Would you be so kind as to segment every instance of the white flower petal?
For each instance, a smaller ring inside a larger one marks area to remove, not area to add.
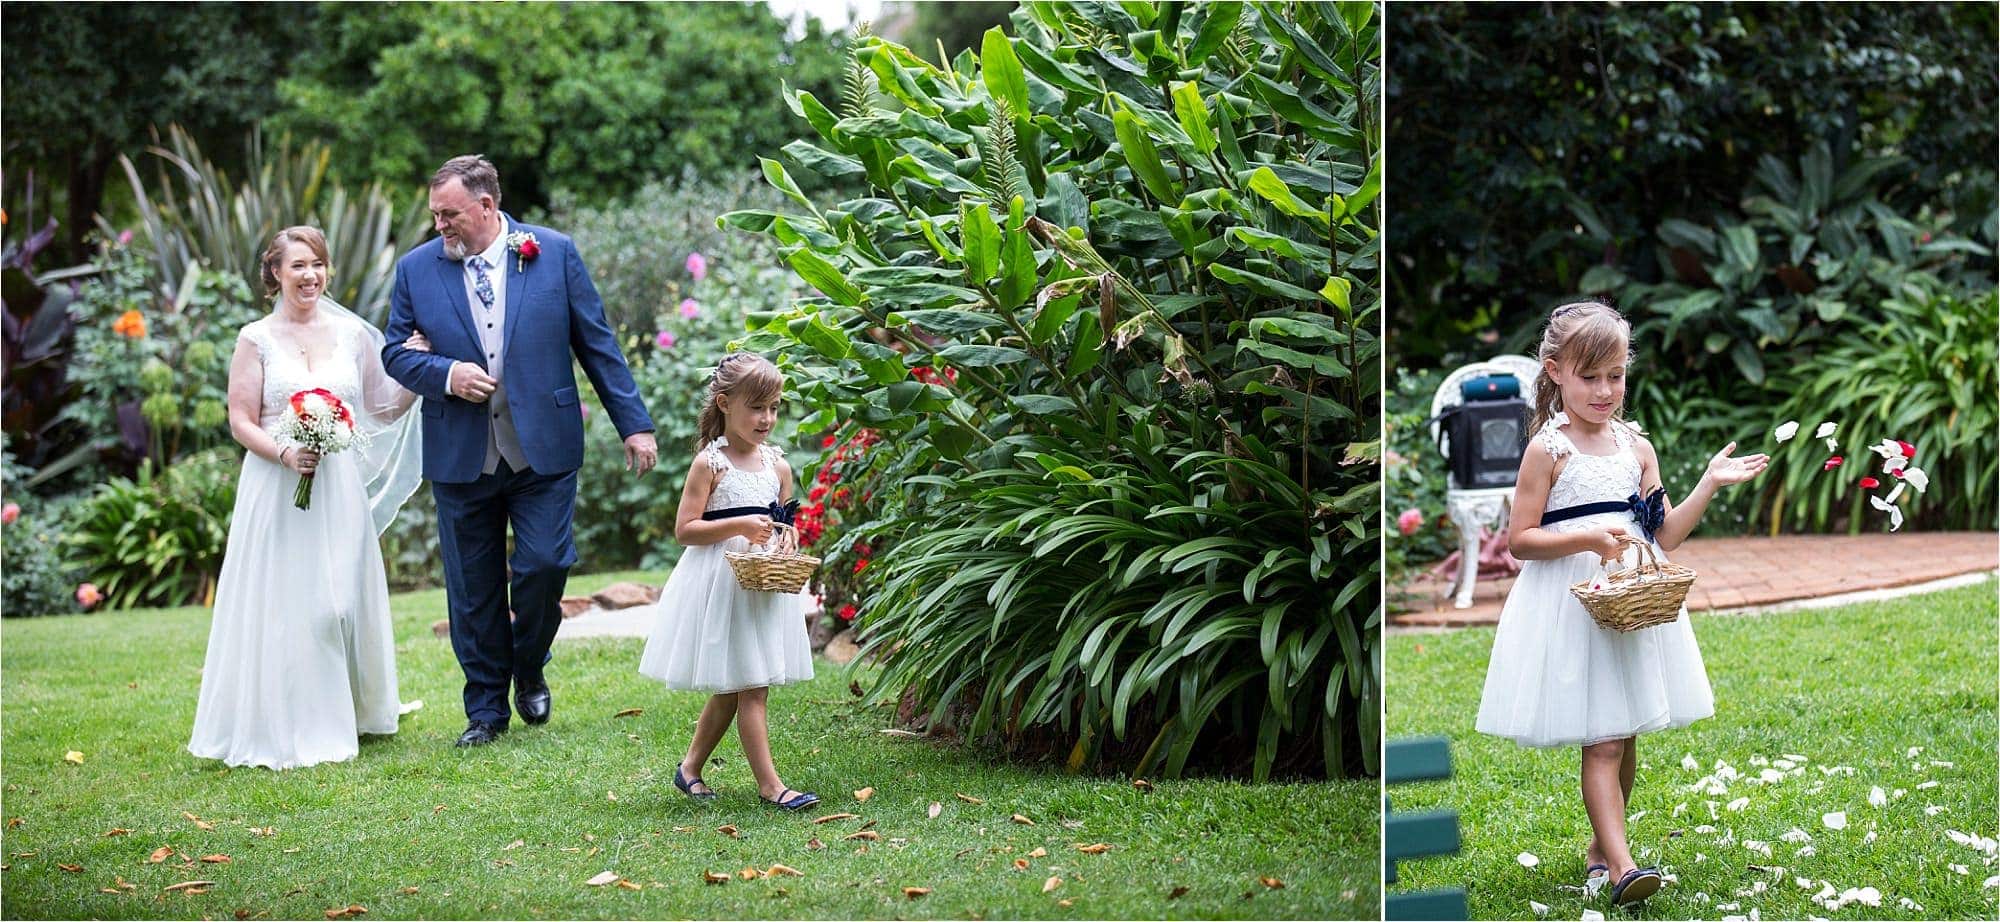
[[[1886,792],[1877,785],[1871,788],[1868,800],[1871,806],[1880,807],[1885,806],[1888,801]]]
[[[1540,863],[1540,859],[1532,853],[1522,852],[1517,857],[1517,862],[1522,866],[1526,868],[1534,868]]]
[[[1691,771],[1700,771],[1699,763],[1695,761],[1691,754],[1685,754],[1681,761],[1681,765],[1684,770]]]
[[[1678,817],[1684,815],[1687,809],[1687,804],[1683,802],[1678,804],[1673,812],[1673,816]]]
[[[1926,492],[1928,485],[1928,478],[1923,470],[1915,468],[1905,468],[1902,481],[1911,485],[1920,493]]]
[[[1785,778],[1784,773],[1775,769],[1767,768],[1760,771],[1758,781],[1764,784],[1773,784],[1781,781]]]
[[[1941,805],[1931,805],[1926,807],[1924,812],[1928,816],[1935,816],[1948,810],[1948,807]]]
[[[1529,905],[1534,914],[1538,916],[1546,915],[1549,911],[1550,907],[1546,904],[1530,900]]]
[[[1829,454],[1837,453],[1838,449],[1838,441],[1831,437],[1823,439]]]
[[[1837,428],[1837,424],[1829,421],[1820,423],[1815,432],[1814,437],[1823,439],[1833,435]]]
[[[1747,807],[1749,803],[1749,798],[1745,797],[1740,797],[1729,802],[1726,806],[1729,811],[1740,811]]]
[[[1869,446],[1868,450],[1880,455],[1885,461],[1902,457],[1901,447],[1895,440],[1886,438],[1879,443]]]
[[[1867,833],[1863,840],[1863,844],[1868,844],[1874,842],[1878,837],[1875,831],[1872,830]]]
[[[1886,474],[1892,474],[1896,471],[1908,468],[1908,459],[1899,454],[1885,460],[1882,467],[1882,472]]]
[[[1811,857],[1816,854],[1816,847],[1809,844],[1799,848],[1795,852],[1795,856],[1800,858]]]
[[[2000,887],[2000,874],[1987,878],[1983,885],[1984,889]]]
[[[1831,830],[1838,830],[1846,828],[1848,824],[1848,819],[1845,811],[1825,813],[1821,819],[1825,827]]]
[[[1777,442],[1782,443],[1792,438],[1796,433],[1799,427],[1799,423],[1795,421],[1787,421],[1775,429],[1773,435]]]
[[[1782,770],[1789,771],[1795,767],[1795,763],[1788,759],[1781,759],[1772,762],[1775,768]]]
[[[1693,831],[1698,834],[1712,834],[1717,830],[1714,826],[1707,824],[1703,824],[1696,827]]]
[[[1605,918],[1602,912],[1590,909],[1584,909],[1580,918],[1581,922],[1604,922]]]
[[[1916,790],[1925,790],[1939,786],[1941,783],[1935,780],[1931,780],[1918,784]]]
[[[1796,827],[1793,827],[1785,833],[1780,836],[1780,840],[1791,843],[1802,843],[1811,841],[1811,836],[1803,830]]]
[[[1966,865],[1953,863],[1948,865],[1948,869],[1957,874],[1964,876],[1969,876],[1970,870]]]

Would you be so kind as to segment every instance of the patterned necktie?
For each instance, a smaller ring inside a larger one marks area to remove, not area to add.
[[[491,311],[495,305],[495,294],[487,273],[489,266],[481,256],[473,256],[466,262],[475,271],[475,291],[483,306],[486,310]]]

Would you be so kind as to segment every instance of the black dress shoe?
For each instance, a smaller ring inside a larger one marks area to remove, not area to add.
[[[516,709],[526,723],[533,725],[545,724],[551,716],[551,694],[545,681],[529,685],[518,686],[515,698]]]
[[[456,747],[468,747],[484,745],[493,742],[502,734],[506,732],[506,726],[502,723],[474,720],[469,722],[468,727],[455,743]]]

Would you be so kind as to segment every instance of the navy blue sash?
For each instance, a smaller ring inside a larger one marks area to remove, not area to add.
[[[1635,492],[1622,502],[1608,501],[1584,504],[1546,511],[1539,524],[1545,526],[1562,521],[1602,513],[1628,512],[1632,514],[1647,540],[1652,541],[1664,522],[1664,509],[1665,491],[1662,486],[1643,499]]]
[[[706,521],[712,521],[735,517],[755,515],[769,515],[774,523],[792,524],[800,501],[794,499],[782,506],[775,502],[767,506],[748,506],[706,511],[700,517]]]

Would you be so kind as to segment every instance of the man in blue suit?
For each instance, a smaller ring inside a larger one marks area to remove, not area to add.
[[[570,238],[550,229],[522,224],[500,211],[498,171],[483,156],[469,155],[450,159],[430,180],[429,206],[438,236],[398,260],[382,359],[390,376],[422,397],[423,475],[433,483],[454,650],[465,675],[464,704],[469,723],[457,746],[489,744],[508,728],[508,686],[525,723],[547,722],[553,704],[542,670],[561,620],[559,605],[568,570],[576,561],[572,521],[585,435],[571,358],[583,368],[624,442],[628,469],[643,474],[658,463],[654,427],[604,313],[602,302]],[[405,348],[406,340],[420,330],[432,344],[429,352]],[[506,555],[508,525],[515,539],[512,558]]]

